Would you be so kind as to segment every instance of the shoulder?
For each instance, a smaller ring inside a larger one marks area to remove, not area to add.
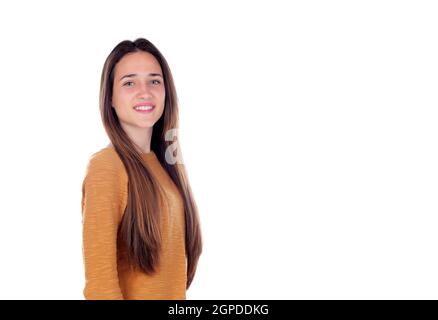
[[[116,178],[119,179],[123,177],[125,173],[124,167],[123,163],[114,148],[110,147],[106,147],[99,150],[91,154],[88,160],[86,171],[86,177],[96,177],[107,180],[107,179],[112,180]]]
[[[108,147],[100,149],[99,151],[93,153],[89,158],[88,162],[88,166],[95,168],[99,168],[103,169],[104,168],[114,170],[120,169],[123,165],[122,161],[117,153],[114,148]]]

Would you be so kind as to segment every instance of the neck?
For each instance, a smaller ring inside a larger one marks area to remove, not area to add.
[[[148,153],[152,150],[150,150],[151,140],[153,129],[153,127],[141,128],[136,127],[127,125],[124,126],[122,125],[123,128],[129,137],[133,142],[137,149],[140,153]]]

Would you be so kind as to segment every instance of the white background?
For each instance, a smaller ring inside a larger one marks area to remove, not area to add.
[[[1,50],[0,55],[1,150],[0,299],[81,299],[84,282],[81,235],[81,184],[89,156],[109,143],[97,110],[101,70],[108,53],[121,41],[144,37],[153,42],[165,56],[174,75],[180,106],[180,136],[181,150],[201,216],[204,247],[195,279],[186,299],[438,299],[437,213],[438,173],[438,92],[438,5],[433,1],[139,1],[25,1],[1,2],[0,9]]]

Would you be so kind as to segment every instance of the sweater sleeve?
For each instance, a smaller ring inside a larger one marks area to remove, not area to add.
[[[85,285],[83,293],[86,300],[124,300],[119,283],[117,268],[117,234],[121,205],[121,199],[119,177],[117,170],[111,162],[99,161],[96,159],[91,159],[88,164],[87,171],[82,186],[82,217],[83,255],[85,275]]]

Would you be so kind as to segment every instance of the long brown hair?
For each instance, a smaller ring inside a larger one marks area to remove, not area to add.
[[[202,251],[202,241],[200,224],[197,207],[191,190],[184,165],[179,162],[170,165],[165,159],[165,153],[170,144],[178,146],[180,157],[181,153],[178,142],[169,141],[165,136],[168,131],[178,128],[178,104],[176,91],[171,71],[166,60],[157,48],[149,41],[143,38],[139,38],[134,41],[126,40],[119,43],[108,56],[104,64],[101,77],[100,97],[99,101],[101,115],[104,127],[110,140],[126,169],[128,177],[128,194],[127,205],[118,231],[119,238],[126,246],[129,260],[147,274],[154,273],[159,262],[159,256],[161,245],[160,217],[161,197],[160,187],[142,161],[142,156],[121,126],[117,115],[111,105],[112,97],[115,65],[127,53],[142,51],[152,54],[160,64],[162,70],[165,89],[165,102],[163,114],[159,120],[154,124],[151,140],[151,149],[154,153],[177,187],[183,199],[185,220],[185,245],[187,261],[187,280],[186,289],[189,288],[195,274],[199,257]],[[177,138],[177,134],[172,135]]]

